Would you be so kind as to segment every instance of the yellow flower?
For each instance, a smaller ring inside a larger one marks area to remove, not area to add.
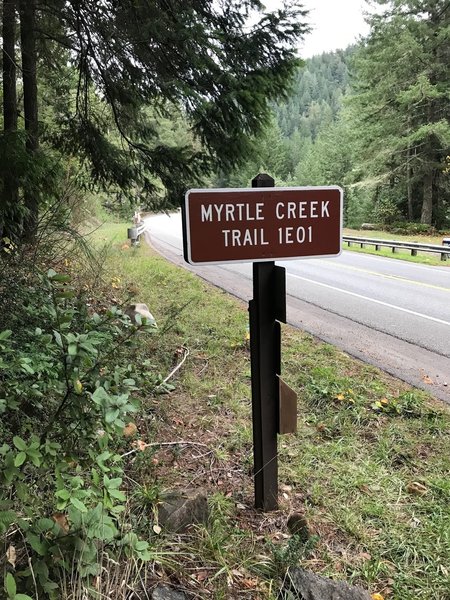
[[[384,600],[384,596],[382,594],[378,593],[375,593],[371,595],[372,600]]]
[[[338,400],[343,401],[341,400],[345,400],[345,395],[343,394],[339,394],[334,397]]]

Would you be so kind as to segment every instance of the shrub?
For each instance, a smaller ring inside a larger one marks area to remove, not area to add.
[[[435,234],[436,232],[433,226],[425,224],[419,223],[409,222],[397,221],[385,226],[385,230],[393,233],[406,235],[409,234]]]
[[[146,376],[145,367],[129,365],[127,359],[140,334],[154,332],[154,324],[137,319],[133,324],[117,305],[98,312],[91,308],[84,294],[73,287],[71,275],[50,270],[45,274],[23,273],[17,277],[5,277],[9,270],[4,267],[2,294],[24,304],[16,304],[16,318],[4,311],[0,333],[0,388],[1,438],[3,443],[0,447],[0,534],[9,534],[6,548],[10,568],[15,567],[14,577],[10,572],[5,580],[5,588],[8,598],[27,597],[16,594],[17,590],[55,599],[63,596],[58,584],[65,572],[69,578],[74,565],[87,590],[94,585],[105,557],[111,559],[123,553],[144,561],[150,557],[150,543],[140,540],[123,518],[127,499],[123,484],[123,460],[119,454],[120,440],[127,419],[139,408],[135,393]],[[8,320],[13,326],[3,328]]]

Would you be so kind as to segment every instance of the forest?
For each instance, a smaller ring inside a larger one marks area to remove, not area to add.
[[[186,4],[185,24],[171,12],[165,13],[165,21],[154,19],[151,11],[134,13],[133,2],[93,9],[88,2],[74,3],[6,0],[3,4],[3,132],[0,138],[0,178],[3,183],[0,223],[6,237],[29,237],[50,204],[70,189],[90,202],[95,196],[112,207],[139,205],[145,210],[178,206],[186,189],[195,186],[247,186],[256,172],[268,171],[279,185],[342,185],[345,190],[345,217],[347,226],[358,226],[367,221],[382,224],[413,222],[439,229],[449,225],[449,203],[449,6],[444,0],[377,0],[379,10],[370,18],[371,34],[356,46],[302,61],[294,60],[295,50],[285,45],[308,30],[306,14],[299,7],[265,18],[264,29],[255,30],[254,37],[238,37],[252,3],[237,3],[235,11],[225,15],[203,14],[204,22],[195,31],[195,43],[182,43],[191,36],[197,2]],[[146,35],[166,38],[154,48],[144,48],[134,41],[143,28]],[[166,61],[167,44],[174,44],[173,61]],[[216,40],[229,44],[228,54],[219,51]],[[270,59],[264,55],[267,46],[274,45]],[[21,64],[11,59],[20,51]],[[284,36],[275,40],[281,27]],[[115,18],[107,20],[109,9]]]
[[[450,224],[450,118],[449,36],[450,8],[447,2],[418,2],[398,1],[377,3],[386,7],[384,12],[371,18],[371,35],[357,46],[311,58],[297,71],[289,99],[273,106],[273,117],[264,134],[255,144],[253,155],[244,168],[221,180],[220,184],[247,185],[252,173],[262,169],[272,174],[279,185],[341,185],[345,191],[345,222],[348,227],[357,227],[366,222],[412,230],[406,223],[418,223],[417,230],[448,228]]]

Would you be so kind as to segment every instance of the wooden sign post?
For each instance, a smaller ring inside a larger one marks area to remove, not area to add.
[[[187,192],[183,212],[184,259],[192,265],[217,264],[232,262],[253,262],[253,298],[249,303],[250,325],[251,372],[254,464],[255,507],[266,511],[276,509],[278,505],[278,481],[277,434],[296,431],[296,395],[281,379],[281,322],[286,322],[286,269],[275,265],[275,259],[288,259],[339,255],[341,251],[342,229],[342,190],[338,187],[274,188],[274,179],[266,174],[260,174],[253,179],[251,189],[217,189],[191,190]]]

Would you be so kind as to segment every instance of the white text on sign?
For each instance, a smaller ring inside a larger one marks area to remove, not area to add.
[[[264,203],[251,204],[247,203],[220,203],[215,204],[201,205],[201,222],[235,222],[262,221],[266,218],[263,213]],[[292,202],[279,202],[275,204],[275,218],[280,221],[286,219],[290,220],[311,219],[325,219],[330,217],[329,210],[329,201],[314,201],[306,201]],[[222,229],[224,247],[249,246],[264,246],[269,244],[265,237],[263,228],[242,230],[234,229]],[[288,244],[301,244],[313,242],[313,226],[305,227],[301,226],[297,227],[278,227],[278,241],[279,245]]]

